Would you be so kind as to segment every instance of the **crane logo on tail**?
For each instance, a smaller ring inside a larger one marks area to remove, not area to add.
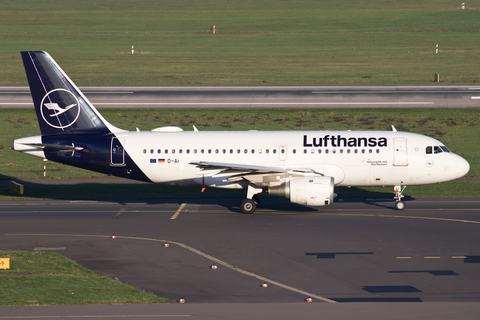
[[[62,129],[72,126],[77,120],[80,114],[80,105],[76,96],[71,92],[65,89],[54,89],[47,93],[42,100],[40,107],[42,117],[45,122],[53,128]]]

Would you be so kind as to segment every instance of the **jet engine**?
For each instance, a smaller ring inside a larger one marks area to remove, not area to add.
[[[275,187],[269,189],[269,194],[273,196],[289,198],[292,203],[310,206],[324,206],[329,205],[333,202],[334,196],[334,179],[329,176],[308,176],[306,177],[300,177],[292,179],[281,186]]]

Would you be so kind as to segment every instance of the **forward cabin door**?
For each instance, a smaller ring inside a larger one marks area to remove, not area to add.
[[[408,164],[407,149],[407,139],[405,138],[394,138],[394,166],[407,166]]]

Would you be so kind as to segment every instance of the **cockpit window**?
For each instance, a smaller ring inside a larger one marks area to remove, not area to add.
[[[432,153],[436,154],[445,152],[450,153],[450,151],[447,147],[443,146],[427,146],[426,149],[426,154],[432,154]]]

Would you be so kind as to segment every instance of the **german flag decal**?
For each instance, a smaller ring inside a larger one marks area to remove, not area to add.
[[[158,163],[165,163],[165,159],[158,159]]]

